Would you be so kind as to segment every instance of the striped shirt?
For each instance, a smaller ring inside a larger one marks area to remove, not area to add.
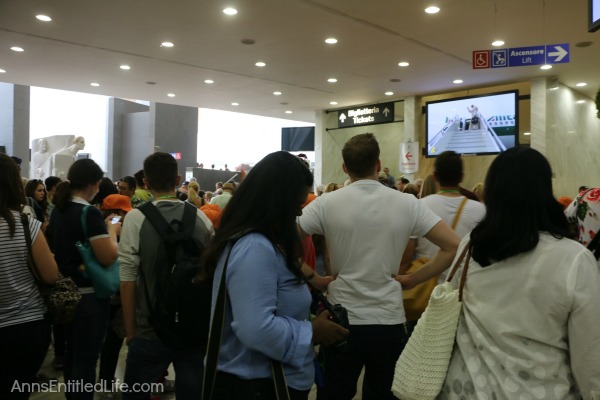
[[[0,328],[24,323],[43,319],[45,309],[40,295],[27,264],[27,249],[23,226],[18,212],[12,211],[15,221],[15,234],[11,238],[8,224],[5,219],[0,218]],[[28,217],[30,230],[33,242],[40,230],[41,222],[32,217]]]

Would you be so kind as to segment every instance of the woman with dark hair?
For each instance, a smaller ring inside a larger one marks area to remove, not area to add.
[[[81,272],[82,259],[76,247],[76,241],[85,242],[85,238],[81,221],[83,210],[96,195],[103,175],[101,168],[92,159],[81,159],[72,164],[69,170],[67,180],[59,184],[54,197],[55,209],[51,215],[50,228],[52,232],[53,248],[60,271],[64,276],[73,278],[83,296],[73,320],[64,326],[67,345],[64,373],[66,383],[72,381],[85,384],[94,384],[97,360],[108,324],[110,308],[109,299],[96,298],[91,280]],[[97,208],[89,207],[87,214],[87,224],[88,238],[97,261],[104,266],[109,266],[117,259],[117,237],[120,231],[121,223],[111,223],[112,215],[105,220]],[[93,391],[82,391],[69,393],[69,399],[93,399]]]
[[[269,154],[250,171],[224,210],[220,227],[205,254],[205,269],[208,276],[213,276],[213,310],[225,261],[230,253],[226,274],[228,305],[226,312],[213,399],[243,399],[254,398],[275,399],[271,378],[271,360],[281,361],[290,393],[291,399],[306,399],[314,380],[313,355],[313,343],[334,343],[347,334],[347,330],[327,319],[326,312],[311,322],[307,320],[311,298],[308,288],[301,278],[302,270],[298,260],[303,252],[295,218],[300,214],[313,180],[311,173],[298,158],[282,151]],[[231,249],[230,238],[241,236]]]
[[[25,196],[32,199],[35,204],[32,204],[28,202],[31,207],[32,205],[36,214],[36,218],[42,222],[42,232],[44,232],[46,228],[48,217],[48,201],[46,197],[47,195],[46,191],[45,186],[42,180],[34,179],[28,181],[25,185]]]
[[[9,363],[0,375],[0,399],[28,399],[30,384],[35,382],[35,377],[44,360],[50,341],[50,326],[44,319],[45,308],[36,284],[28,266],[28,251],[24,228],[21,218],[22,205],[26,202],[18,166],[9,156],[0,153],[0,353],[5,361]],[[32,256],[39,276],[46,284],[54,284],[57,279],[57,266],[43,234],[40,234],[41,222],[28,216],[27,221],[31,239]],[[16,381],[23,389],[13,390]]]
[[[470,244],[472,257],[468,269],[462,307],[454,348],[443,390],[438,398],[456,399],[461,398],[515,399],[519,398],[592,399],[600,395],[600,289],[600,271],[592,254],[580,244],[568,238],[570,227],[560,205],[552,194],[552,169],[542,154],[532,148],[516,147],[503,152],[492,162],[486,178],[484,188],[487,211],[485,217],[463,241],[457,255]],[[460,268],[453,280],[454,285],[460,278]]]
[[[118,190],[114,182],[110,179],[106,177],[102,177],[99,187],[98,193],[94,197],[90,203],[91,204],[101,209],[105,198],[110,195],[119,194]]]

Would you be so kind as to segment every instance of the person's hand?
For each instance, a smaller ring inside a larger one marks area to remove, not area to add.
[[[328,319],[331,314],[327,311],[323,311],[312,321],[313,337],[313,342],[316,344],[330,345],[341,341],[349,334],[349,330],[344,328],[340,325]]]
[[[403,290],[408,290],[413,288],[416,286],[412,279],[411,273],[407,275],[392,275],[393,278],[401,284]]]
[[[309,281],[311,286],[315,289],[321,291],[326,291],[329,284],[330,283],[336,279],[336,276],[321,276],[315,273],[314,277]]]
[[[134,337],[134,333],[127,333],[126,338],[126,345],[131,345],[129,344],[133,341]]]
[[[122,225],[122,219],[115,223],[111,222],[113,218],[119,216],[116,214],[110,214],[105,220],[105,221],[107,228],[108,233],[110,234],[114,233],[117,238],[120,234],[121,229]]]

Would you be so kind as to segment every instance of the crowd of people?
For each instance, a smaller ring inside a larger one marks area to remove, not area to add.
[[[175,158],[161,151],[146,157],[142,170],[113,182],[92,159],[77,160],[70,168],[65,182],[55,177],[23,183],[16,160],[0,153],[0,350],[11,366],[0,378],[0,398],[28,399],[30,390],[14,391],[14,382],[34,382],[52,341],[54,350],[53,367],[64,370],[64,382],[104,383],[105,394],[112,395],[118,357],[124,343],[128,346],[124,383],[141,391],[122,390],[122,399],[149,399],[152,391],[150,384],[163,382],[170,364],[175,370],[174,390],[178,399],[202,398],[206,343],[173,347],[156,324],[156,299],[162,296],[159,269],[168,267],[161,242],[165,238],[148,216],[153,207],[173,230],[193,222],[185,234],[203,249],[191,282],[210,291],[213,317],[222,313],[216,307],[222,281],[227,293],[215,362],[216,375],[208,378],[213,399],[275,399],[278,388],[273,383],[278,367],[284,372],[288,399],[306,400],[315,382],[318,400],[351,400],[360,389],[364,400],[394,399],[391,389],[395,365],[420,317],[408,306],[406,294],[429,283],[442,283],[457,253],[469,246],[471,256],[454,348],[439,399],[515,399],[519,398],[600,399],[600,271],[599,267],[600,189],[583,187],[575,198],[556,199],[552,192],[552,169],[543,155],[532,148],[518,147],[503,152],[491,163],[485,181],[468,190],[460,186],[464,178],[462,159],[450,150],[436,157],[433,173],[411,183],[404,176],[396,180],[381,163],[379,145],[373,133],[354,135],[342,148],[343,168],[349,179],[343,184],[330,183],[313,191],[313,177],[305,160],[282,150],[268,155],[251,169],[241,182],[217,182],[213,191],[203,190],[195,179],[182,183]],[[30,265],[45,284],[54,284],[60,275],[73,279],[82,297],[72,322],[51,327]],[[120,264],[120,290],[110,298],[98,298],[90,277],[81,271],[84,263],[75,243],[88,241],[100,265]],[[328,302],[344,307],[347,320],[332,312],[319,296],[322,291]],[[66,392],[67,399],[94,399],[93,391]],[[86,234],[80,220],[89,204]],[[361,371],[365,371],[362,387],[356,388]],[[30,232],[31,258],[27,247],[26,232]]]

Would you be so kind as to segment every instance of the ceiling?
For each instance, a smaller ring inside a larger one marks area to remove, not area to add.
[[[202,0],[0,0],[0,70],[0,81],[5,82],[198,107],[226,110],[314,123],[315,110],[343,108],[354,105],[399,100],[407,96],[441,93],[529,80],[543,76],[558,76],[560,81],[592,99],[600,85],[600,32],[587,33],[587,2],[583,0],[236,0],[229,1]],[[547,44],[570,43],[570,61],[545,72],[535,66],[472,70],[472,51],[492,48],[491,41],[500,36],[509,48]],[[423,9],[434,3],[442,9],[437,15],[426,14]],[[231,17],[221,11],[229,5],[239,12]],[[51,16],[51,23],[36,20],[37,13]],[[338,38],[338,44],[330,45],[323,41],[330,37]],[[165,40],[174,43],[174,48],[160,47]],[[400,61],[409,61],[410,67],[398,67]],[[13,45],[25,50],[19,53],[10,50]],[[586,88],[574,87],[579,82],[588,82]],[[265,68],[254,66],[257,61],[266,62]],[[590,42],[589,47],[577,47],[580,42]],[[122,64],[130,65],[130,70],[120,70]],[[327,78],[337,78],[337,83],[328,83]],[[453,84],[454,79],[463,79],[463,84]],[[254,44],[243,44],[242,40],[253,40]]]

